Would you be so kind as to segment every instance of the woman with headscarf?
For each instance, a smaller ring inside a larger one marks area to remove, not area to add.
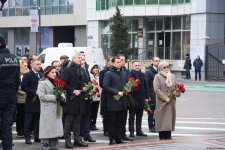
[[[155,77],[154,80],[154,90],[156,94],[156,98],[155,121],[156,130],[159,134],[159,139],[161,140],[165,140],[172,139],[171,136],[171,131],[174,131],[175,127],[176,113],[176,99],[170,99],[168,96],[169,92],[175,87],[176,81],[175,75],[170,73],[169,64],[166,62],[161,62],[158,67],[159,72],[158,73]],[[163,108],[160,111],[160,108],[164,102],[167,102],[167,105]]]
[[[56,77],[56,70],[54,66],[47,66],[44,70],[44,77],[39,81],[38,88],[38,94],[40,101],[41,107],[40,116],[40,120],[39,137],[41,140],[43,145],[42,150],[48,149],[53,150],[58,150],[57,147],[58,141],[58,137],[62,137],[63,135],[62,114],[62,108],[60,105],[60,116],[56,116],[57,106],[57,102],[58,98],[59,97],[54,94],[54,86],[55,88],[54,80]],[[60,95],[65,98],[64,93]]]

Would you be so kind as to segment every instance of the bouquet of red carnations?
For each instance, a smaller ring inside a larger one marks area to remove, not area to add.
[[[182,92],[183,93],[186,91],[183,84],[179,84],[177,83],[173,89],[169,92],[168,97],[171,99],[169,100],[174,100],[175,98],[180,96]],[[167,101],[166,103],[165,101],[159,109],[160,112],[167,104]]]
[[[146,114],[151,114],[152,113],[151,106],[150,108],[151,104],[148,103],[150,102],[146,102],[144,106],[144,110],[148,113]]]
[[[140,85],[140,80],[138,79],[133,78],[135,77],[130,77],[128,80],[128,81],[122,89],[123,94],[129,95],[128,96],[128,97],[131,101],[134,105],[135,104],[135,100],[134,99],[129,93],[133,91],[137,91],[138,90]],[[118,101],[121,97],[120,95],[114,95],[113,98]]]
[[[61,95],[65,90],[64,89],[66,84],[64,84],[66,83],[62,81],[57,79],[54,79],[53,81],[55,86],[54,89],[54,93],[56,96],[57,97],[61,97],[62,99]],[[60,110],[60,101],[57,101],[57,106],[56,113],[57,117],[59,117],[61,113]]]
[[[100,91],[98,87],[98,82],[94,79],[91,80],[91,81],[86,84],[85,85],[89,91],[86,95],[85,93],[85,100],[87,100],[91,99],[95,96],[100,97],[101,96]]]

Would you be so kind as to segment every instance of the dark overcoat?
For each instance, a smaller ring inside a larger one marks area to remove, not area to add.
[[[149,68],[149,70],[145,72],[145,76],[147,84],[148,92],[148,94],[151,99],[151,103],[154,105],[156,105],[156,96],[153,85],[154,78],[155,76],[158,72],[158,71],[154,69],[153,65],[152,64]]]
[[[84,72],[83,68],[80,67],[82,66],[75,64],[73,61],[68,67],[64,69],[61,76],[61,80],[65,82],[66,84],[66,103],[64,107],[64,112],[67,113],[77,114],[76,113],[82,114],[84,110],[83,105],[84,107],[84,94],[82,91],[80,95],[76,96],[73,94],[74,90],[82,90],[85,85]]]
[[[140,84],[138,89],[135,91],[131,93],[131,94],[135,101],[135,104],[133,104],[131,100],[128,100],[129,104],[130,103],[129,107],[131,108],[129,109],[142,109],[144,108],[145,100],[146,98],[147,100],[149,96],[148,95],[147,89],[147,85],[145,77],[145,74],[140,71],[136,71],[132,70],[131,73],[131,77],[135,77],[133,78],[138,79],[140,80]]]
[[[113,67],[114,68],[111,68],[105,73],[103,81],[103,90],[106,91],[106,96],[107,102],[106,100],[107,111],[118,111],[127,109],[127,97],[126,95],[122,96],[119,100],[115,100],[113,97],[113,96],[118,94],[119,91],[122,91],[122,89],[128,80],[126,74],[126,72],[120,69],[117,69]]]

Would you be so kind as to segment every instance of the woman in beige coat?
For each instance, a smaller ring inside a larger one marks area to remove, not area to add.
[[[59,117],[58,118],[56,114],[57,108],[57,101],[56,96],[54,93],[54,81],[53,81],[56,77],[56,71],[54,66],[47,66],[44,71],[44,77],[39,81],[38,88],[38,94],[40,101],[41,107],[40,116],[39,137],[42,141],[43,145],[42,150],[50,149],[51,150],[57,150],[58,138],[59,137],[63,136],[62,114],[62,108],[60,105],[60,112],[61,112]],[[64,94],[60,95],[65,98]]]
[[[154,81],[154,88],[156,95],[156,103],[155,122],[156,130],[159,134],[159,138],[160,140],[164,140],[171,139],[171,131],[174,131],[175,127],[176,113],[176,99],[170,99],[168,96],[169,92],[174,88],[176,83],[176,79],[174,75],[170,73],[169,64],[166,62],[161,62],[158,67],[159,71],[159,73],[155,76]],[[162,105],[165,101],[167,104],[165,107],[160,110],[159,110]]]

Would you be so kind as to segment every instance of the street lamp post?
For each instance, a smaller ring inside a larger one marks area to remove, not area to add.
[[[40,1],[42,0],[38,0],[38,14],[39,20],[38,33],[38,43],[39,41],[38,46],[39,44],[38,49],[39,47],[38,52],[39,54],[41,51],[41,8]]]

